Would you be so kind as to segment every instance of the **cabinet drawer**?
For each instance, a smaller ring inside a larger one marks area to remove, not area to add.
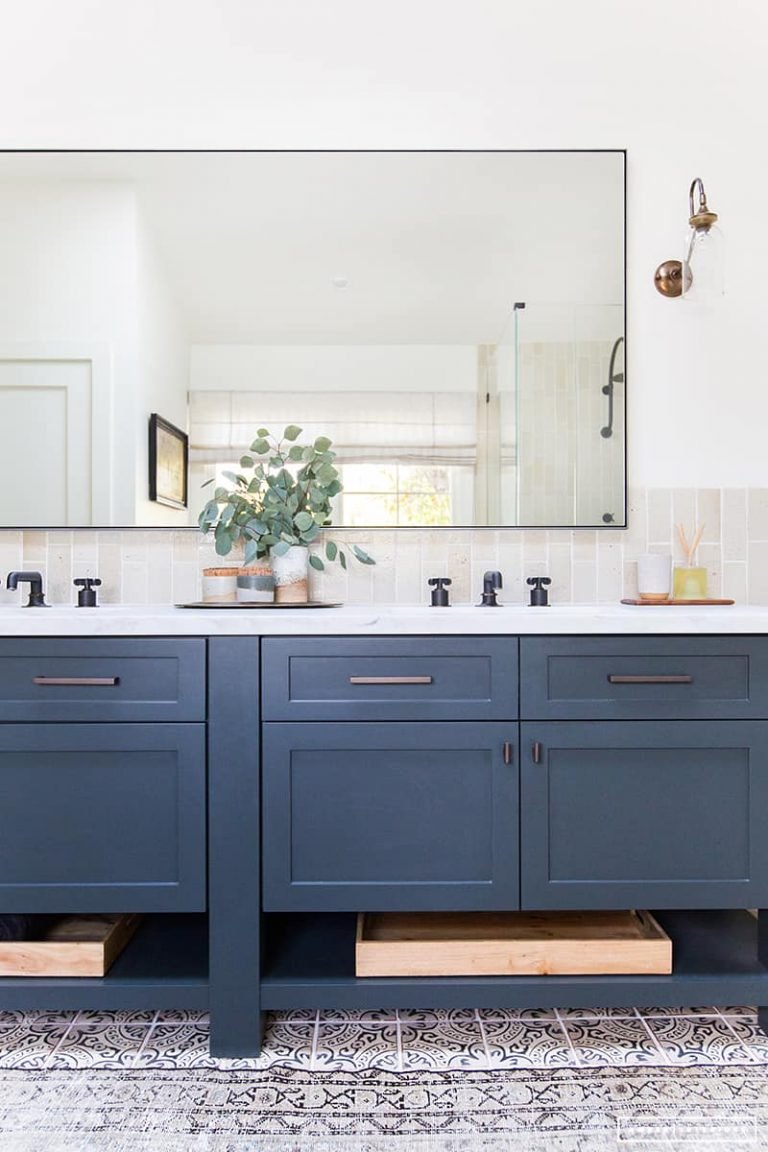
[[[134,640],[130,639],[0,640],[0,719],[7,721],[188,721],[205,719],[205,640],[193,638],[187,639]]]
[[[521,642],[521,715],[526,719],[625,719],[666,718],[674,719],[753,718],[768,717],[768,637],[621,637],[609,638],[523,638]]]
[[[415,637],[375,639],[346,638],[268,639],[263,640],[263,711],[265,720],[438,720],[509,719],[518,716],[518,640],[509,638]]]
[[[763,831],[768,802],[768,721],[710,722],[523,723],[521,743],[521,811],[522,907],[532,909],[765,907],[768,900],[768,839]]]
[[[267,723],[263,731],[263,897],[266,910],[341,910],[515,908],[518,903],[518,770],[515,739],[517,724],[416,723]]]
[[[0,726],[0,911],[40,912],[199,911],[205,908],[205,726],[201,724],[64,724],[38,725],[10,724]]]

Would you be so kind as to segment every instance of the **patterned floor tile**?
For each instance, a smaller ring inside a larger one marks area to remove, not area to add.
[[[63,1036],[52,1057],[52,1065],[58,1068],[123,1068],[133,1066],[138,1053],[152,1030],[144,1023],[89,1023],[81,1024],[79,1020]]]
[[[521,1020],[495,1021],[482,1019],[482,1030],[488,1054],[490,1068],[536,1068],[577,1065],[577,1059],[562,1025],[557,1021],[539,1021]]]
[[[159,1014],[154,1010],[117,1011],[87,1010],[82,1010],[76,1014],[75,1021],[78,1026],[85,1025],[143,1025],[148,1026],[155,1022]],[[165,1019],[174,1018],[167,1014],[163,1014]]]
[[[134,1066],[142,1068],[150,1067],[167,1068],[216,1067],[216,1061],[209,1055],[207,1026],[190,1023],[168,1021],[159,1023],[145,1031],[145,1037],[136,1054]]]
[[[400,1069],[399,1027],[396,1021],[369,1021],[358,1020],[342,1022],[322,1019],[319,1023],[316,1042],[312,1060],[312,1068],[316,1071],[348,1071],[376,1067],[392,1071]]]
[[[595,1022],[607,1018],[627,1018],[638,1019],[638,1009],[628,1007],[602,1008],[589,1008],[557,1009],[557,1015],[564,1020]]]
[[[510,1020],[557,1020],[557,1009],[529,1008],[527,1009],[480,1009],[477,1014],[481,1020],[495,1020],[499,1021]]]
[[[754,1006],[727,1006],[718,1008],[718,1012],[723,1016],[756,1017],[758,1009]]]
[[[457,1070],[484,1069],[488,1067],[487,1052],[479,1019],[475,1016],[467,1019],[438,1019],[432,1027],[416,1028],[401,1022],[400,1029],[403,1068],[409,1070]]]
[[[400,1010],[321,1012],[276,1013],[268,1016],[262,1055],[247,1059],[216,1058],[209,1055],[207,1014],[196,1012],[0,1012],[0,1068],[42,1069],[119,1068],[127,1067],[253,1069],[283,1066],[316,1071],[353,1071],[376,1067],[390,1071],[449,1070],[648,1065],[768,1065],[768,1039],[757,1026],[754,1009],[737,1006],[707,1013],[702,1009],[644,1009],[642,1017],[632,1009],[512,1010]]]
[[[751,1063],[768,1064],[768,1037],[757,1025],[755,1017],[748,1017],[726,1016],[725,1021],[741,1046],[746,1050]],[[733,1054],[727,1053],[726,1059]]]
[[[711,1017],[718,1015],[718,1010],[712,1006],[704,1007],[665,1007],[640,1007],[637,1011],[643,1017],[680,1017],[703,1016]]]
[[[641,1018],[605,1018],[595,1023],[564,1019],[565,1026],[579,1064],[586,1067],[609,1066],[626,1066],[644,1064],[666,1064],[667,1060],[664,1050],[655,1042]]]
[[[726,1020],[718,1016],[678,1017],[673,1018],[655,1017],[647,1018],[646,1024],[667,1055],[673,1065],[714,1065],[751,1063],[751,1058],[747,1049]]]

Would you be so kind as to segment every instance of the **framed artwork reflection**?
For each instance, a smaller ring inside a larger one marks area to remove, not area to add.
[[[186,509],[188,497],[188,435],[155,413],[151,413],[149,424],[149,499],[174,508]]]

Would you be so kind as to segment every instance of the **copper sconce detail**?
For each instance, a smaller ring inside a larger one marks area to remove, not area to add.
[[[706,194],[702,180],[696,177],[691,184],[689,192],[689,231],[686,242],[685,260],[669,259],[658,265],[654,275],[654,281],[657,291],[664,296],[674,298],[691,292],[695,283],[692,265],[698,247],[702,246],[702,242],[707,242],[707,248],[712,249],[713,245],[707,241],[711,234],[713,240],[720,229],[712,230],[718,219],[718,215],[710,210],[706,198]],[[698,204],[694,204],[694,196],[698,191]],[[719,249],[719,241],[714,247]]]

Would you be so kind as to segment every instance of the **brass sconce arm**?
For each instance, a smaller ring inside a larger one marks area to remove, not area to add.
[[[689,220],[690,232],[685,261],[674,259],[666,260],[657,267],[654,276],[655,287],[659,293],[667,297],[675,298],[690,290],[693,280],[690,263],[697,235],[708,232],[718,219],[718,215],[710,210],[707,203],[705,190],[702,180],[697,177],[692,181],[689,191]],[[694,196],[698,190],[698,206],[694,201]]]

